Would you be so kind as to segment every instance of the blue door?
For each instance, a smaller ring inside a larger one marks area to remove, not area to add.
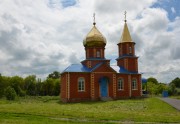
[[[107,97],[107,88],[108,82],[107,78],[102,78],[100,84],[100,89],[101,97]]]

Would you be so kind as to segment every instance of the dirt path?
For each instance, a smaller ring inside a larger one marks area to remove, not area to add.
[[[180,111],[180,100],[171,98],[160,98],[161,100],[167,103],[173,107]]]

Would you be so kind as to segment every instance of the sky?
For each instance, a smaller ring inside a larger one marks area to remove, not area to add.
[[[180,0],[101,0],[22,0],[0,0],[0,71],[1,75],[10,76],[18,75],[24,77],[35,74],[39,78],[45,79],[47,75],[55,71],[62,72],[68,65],[80,63],[80,62],[85,59],[85,52],[83,44],[83,40],[92,27],[93,25],[93,13],[96,13],[96,25],[102,34],[106,37],[107,43],[105,51],[105,55],[107,59],[111,59],[111,64],[115,66],[118,55],[118,49],[117,44],[120,40],[124,23],[124,11],[127,11],[127,22],[130,33],[133,40],[136,44],[136,55],[139,56],[139,72],[142,73],[144,78],[153,77],[157,78],[159,82],[168,83],[175,78],[180,76]]]

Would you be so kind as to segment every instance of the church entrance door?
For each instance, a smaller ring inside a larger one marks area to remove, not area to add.
[[[104,76],[101,80],[100,85],[100,91],[101,97],[107,97],[108,95],[108,79],[105,77]]]

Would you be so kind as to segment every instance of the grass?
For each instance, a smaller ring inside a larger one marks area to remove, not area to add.
[[[94,102],[72,103],[64,104],[59,102],[59,97],[29,97],[25,98],[20,98],[15,101],[9,101],[2,99],[0,101],[0,123],[8,124],[10,123],[32,124],[49,123],[54,124],[59,123],[57,124],[66,123],[91,123],[105,123],[142,122],[176,123],[180,123],[180,112],[175,109],[157,98],[150,98],[138,100],[122,100],[103,102]]]
[[[171,96],[171,98],[179,99],[180,101],[180,95],[178,96]]]

